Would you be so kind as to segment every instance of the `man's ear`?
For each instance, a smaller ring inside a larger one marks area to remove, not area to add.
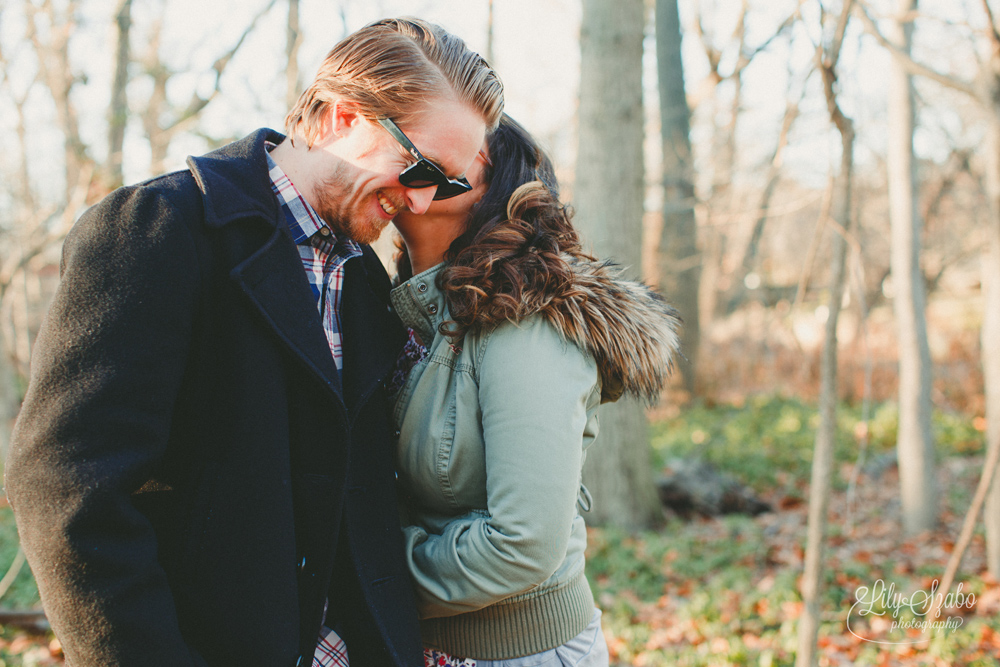
[[[353,103],[343,99],[338,99],[330,105],[324,124],[324,139],[333,140],[343,137],[350,133],[357,124],[363,119],[357,106]]]

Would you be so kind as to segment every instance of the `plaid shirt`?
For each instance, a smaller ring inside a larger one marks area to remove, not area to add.
[[[321,629],[319,641],[312,662],[312,667],[349,667],[349,659],[346,645],[336,632],[324,626]]]
[[[350,238],[338,239],[298,191],[293,184],[271,157],[267,154],[268,169],[273,191],[277,197],[285,217],[288,228],[297,247],[307,277],[317,302],[325,334],[338,370],[343,368],[340,306],[345,264],[349,259],[363,255],[360,246]]]
[[[350,667],[347,648],[342,638],[334,631],[324,626],[321,629],[319,641],[312,662],[312,667]],[[476,667],[477,663],[474,659],[453,656],[435,649],[424,648],[424,667]]]

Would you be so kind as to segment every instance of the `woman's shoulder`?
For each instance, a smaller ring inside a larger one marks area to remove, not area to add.
[[[579,258],[567,258],[572,271],[572,289],[556,298],[548,299],[536,313],[516,324],[505,323],[496,327],[492,336],[521,342],[508,345],[524,345],[523,341],[546,341],[550,347],[564,349],[566,354],[597,361],[605,390],[605,400],[617,400],[624,392],[654,402],[664,387],[675,358],[679,353],[680,321],[677,312],[656,292],[642,283],[624,278],[620,268],[609,262],[601,262]]]
[[[570,365],[596,368],[596,362],[591,352],[566,336],[559,326],[543,313],[534,313],[517,322],[507,320],[467,334],[466,340],[480,364],[494,362],[512,367],[525,366],[542,370]]]

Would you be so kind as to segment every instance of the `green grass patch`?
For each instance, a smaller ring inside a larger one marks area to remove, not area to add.
[[[15,609],[27,609],[34,608],[39,602],[38,590],[28,565],[25,563],[11,586],[6,593],[0,600],[0,607]],[[8,507],[1,507],[0,512],[0,578],[6,573],[14,562],[17,555],[19,544],[12,510]]]
[[[773,396],[749,397],[743,406],[694,404],[675,418],[657,422],[651,425],[651,441],[656,466],[663,467],[671,458],[700,458],[747,483],[757,491],[800,486],[808,481],[819,418],[816,406],[795,399]],[[981,454],[984,450],[984,434],[976,429],[972,417],[935,410],[932,419],[932,428],[939,457]],[[861,406],[841,405],[838,409],[834,456],[837,462],[856,462],[864,429]],[[892,402],[873,407],[868,421],[869,457],[894,451],[898,429],[898,410]]]

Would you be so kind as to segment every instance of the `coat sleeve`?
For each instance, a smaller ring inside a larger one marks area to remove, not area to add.
[[[430,534],[415,525],[406,529],[407,555],[423,617],[439,617],[474,611],[536,587],[546,581],[563,562],[572,531],[583,458],[583,436],[588,417],[587,412],[600,401],[596,362],[540,318],[533,318],[517,327],[506,323],[489,340],[479,370],[479,400],[481,408],[487,483],[487,513],[474,513],[450,522],[441,534]]]
[[[22,544],[38,583],[44,608],[71,664],[81,666],[204,667],[205,662],[183,642],[167,578],[157,559],[157,541],[151,525],[131,502],[131,495],[151,477],[165,452],[171,425],[171,415],[186,364],[200,279],[198,255],[190,230],[163,194],[148,186],[117,191],[82,217],[64,244],[61,282],[35,346],[29,388],[16,425],[6,469],[6,490],[16,517]]]

